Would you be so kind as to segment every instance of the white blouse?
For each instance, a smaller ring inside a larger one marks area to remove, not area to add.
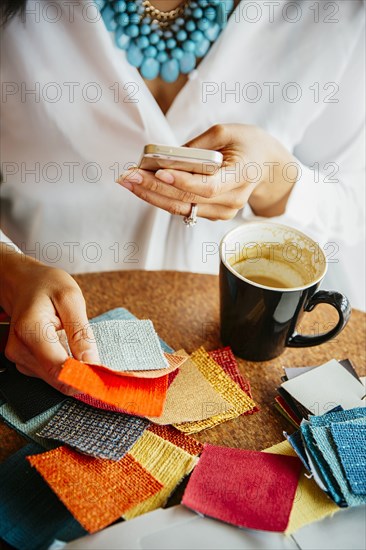
[[[290,197],[286,213],[277,220],[297,227],[313,236],[325,249],[330,266],[324,286],[346,292],[355,307],[365,308],[364,283],[365,279],[364,88],[364,25],[363,2],[359,0],[257,2],[242,0],[230,18],[226,28],[175,99],[165,117],[137,70],[127,62],[124,51],[117,48],[92,2],[42,1],[27,2],[26,24],[16,17],[7,25],[2,35],[1,157],[2,161],[1,208],[1,227],[5,234],[25,252],[71,273],[123,269],[170,269],[215,273],[219,267],[218,245],[223,235],[235,225],[254,217],[248,206],[229,222],[212,222],[201,218],[194,228],[186,228],[181,219],[147,204],[115,183],[115,179],[129,164],[138,162],[143,146],[148,143],[175,145],[182,144],[217,123],[238,123],[258,125],[276,137],[301,163],[302,173]]]

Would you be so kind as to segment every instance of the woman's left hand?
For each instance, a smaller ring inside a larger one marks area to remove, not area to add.
[[[258,127],[240,124],[214,125],[201,135],[187,143],[186,146],[219,151],[224,155],[223,166],[212,175],[193,174],[188,172],[171,169],[160,169],[156,173],[136,168],[130,169],[118,178],[117,182],[143,200],[174,215],[186,216],[190,214],[192,202],[198,205],[197,216],[213,220],[227,220],[232,218],[249,202],[256,214],[267,216],[282,214],[288,197],[297,178],[296,162],[293,156],[274,138]]]

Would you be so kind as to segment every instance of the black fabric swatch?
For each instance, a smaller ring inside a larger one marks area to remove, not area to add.
[[[0,370],[5,369],[4,372],[0,372],[0,394],[13,408],[22,421],[26,422],[39,414],[64,401],[67,397],[42,380],[37,378],[27,376],[22,374],[16,369],[15,365],[6,358],[4,354],[0,354]]]

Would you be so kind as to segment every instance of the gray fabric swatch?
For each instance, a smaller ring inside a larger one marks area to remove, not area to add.
[[[111,370],[117,372],[143,370],[153,370],[162,369],[168,367],[168,362],[163,353],[158,337],[150,320],[108,320],[95,323],[92,326],[100,357],[102,363]]]
[[[83,453],[96,457],[114,460],[120,460],[128,451],[149,425],[147,420],[139,417],[97,409],[78,401],[67,401],[61,407],[56,414],[38,435],[44,438],[56,439],[73,447]]]

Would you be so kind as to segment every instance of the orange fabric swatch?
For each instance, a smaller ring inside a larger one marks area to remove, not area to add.
[[[59,380],[69,385],[77,390],[106,403],[125,410],[126,412],[143,416],[159,416],[162,414],[168,386],[168,375],[160,377],[156,379],[146,379],[127,377],[122,377],[114,373],[105,371],[95,366],[76,360],[72,358],[68,358],[64,364],[59,375]]]
[[[36,455],[28,456],[27,459],[37,470],[79,523],[89,532],[93,533],[109,525],[130,509],[156,494],[163,488],[162,484],[155,478],[137,461],[128,453],[119,461],[115,461],[90,457],[86,456],[66,447],[59,447],[51,451]]]
[[[147,429],[160,437],[170,442],[176,446],[184,450],[193,456],[197,456],[202,453],[203,449],[203,445],[199,441],[179,431],[175,428],[171,426],[167,425],[163,425],[151,424]]]

